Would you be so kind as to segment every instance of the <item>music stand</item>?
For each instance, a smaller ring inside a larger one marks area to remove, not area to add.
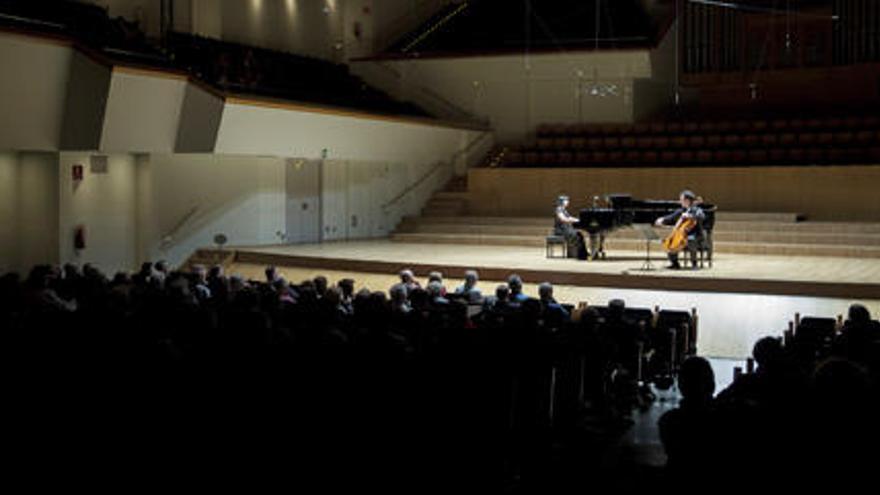
[[[654,230],[651,225],[639,224],[632,224],[632,227],[636,230],[641,233],[645,241],[646,250],[644,261],[639,271],[652,271],[656,270],[651,260],[650,252],[651,254],[650,246],[652,241],[661,239]]]

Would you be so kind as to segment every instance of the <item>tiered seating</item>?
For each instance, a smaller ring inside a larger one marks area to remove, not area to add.
[[[844,117],[783,118],[767,119],[659,121],[634,124],[550,124],[539,126],[535,142],[508,147],[494,160],[497,165],[517,167],[682,166],[729,165],[802,165],[875,163],[880,161],[880,118],[875,115],[852,115]]]
[[[384,93],[369,86],[361,79],[350,74],[347,66],[315,58],[180,33],[171,33],[167,40],[167,46],[177,63],[207,82],[227,91],[256,94],[280,98],[300,100],[361,109],[385,113],[428,116],[423,110],[412,104],[396,101]]]
[[[114,60],[165,67],[171,67],[171,62],[157,46],[147,39],[137,23],[128,21],[120,17],[111,20],[106,9],[96,5],[80,2],[62,0],[50,2],[2,0],[0,4],[0,28],[26,31],[74,38],[78,44],[98,52]]]
[[[397,101],[351,74],[346,66],[319,59],[179,33],[170,33],[161,41],[148,39],[138,24],[121,18],[110,19],[106,9],[93,5],[69,1],[52,2],[48,9],[45,2],[0,0],[0,28],[69,39],[79,48],[97,54],[114,64],[132,64],[187,72],[224,92],[252,94],[275,98],[303,101],[395,115],[428,116],[426,112],[413,104]]]

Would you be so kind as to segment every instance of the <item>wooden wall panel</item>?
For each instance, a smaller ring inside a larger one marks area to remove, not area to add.
[[[589,198],[612,193],[631,193],[633,197],[647,199],[675,199],[682,188],[690,188],[726,211],[803,213],[811,220],[860,221],[880,221],[880,166],[858,166],[671,168],[583,169],[472,169],[469,174],[470,213],[478,215],[516,216],[521,215],[538,216],[552,213],[554,198],[562,192],[572,197],[572,211],[588,205]]]

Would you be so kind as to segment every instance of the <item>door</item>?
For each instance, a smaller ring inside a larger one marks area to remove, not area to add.
[[[320,160],[288,159],[286,169],[286,243],[315,243],[320,241],[320,178],[321,164]]]

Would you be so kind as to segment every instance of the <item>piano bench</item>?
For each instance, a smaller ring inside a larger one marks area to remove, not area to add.
[[[545,240],[546,258],[568,258],[568,245],[564,237],[560,235],[548,235]],[[561,246],[561,256],[556,256],[556,246]]]

